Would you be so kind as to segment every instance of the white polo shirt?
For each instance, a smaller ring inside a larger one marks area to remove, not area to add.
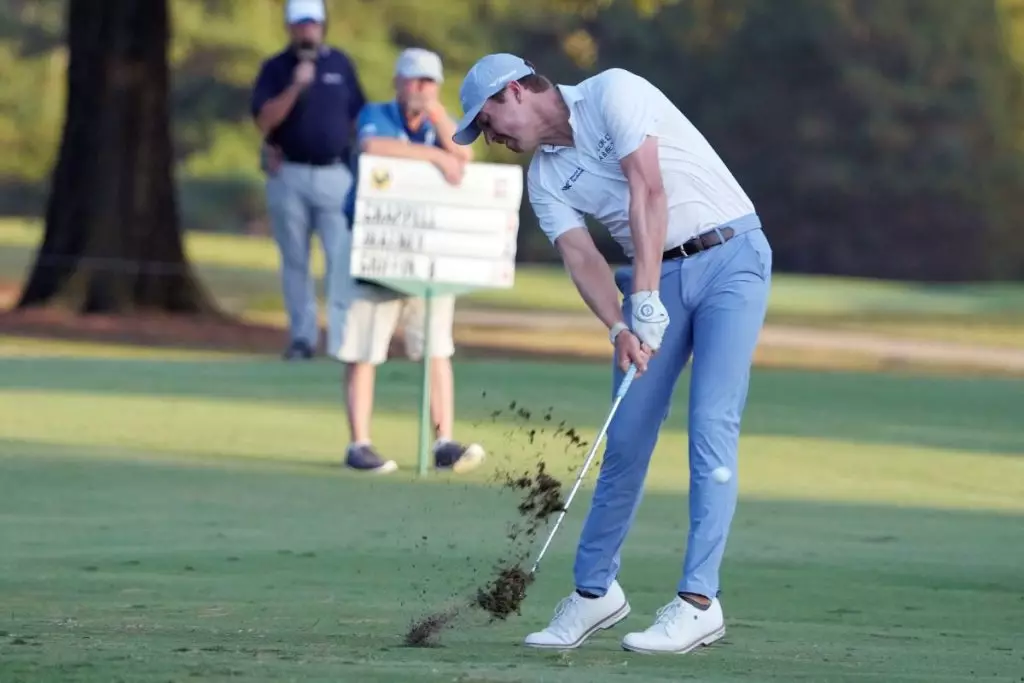
[[[619,161],[637,149],[648,135],[658,138],[660,164],[668,205],[668,225],[665,249],[674,248],[698,234],[755,211],[752,202],[706,139],[660,90],[644,78],[623,69],[612,68],[572,86],[558,85],[571,112],[569,121],[575,139],[575,147],[543,145],[535,153],[528,170],[527,185],[529,200],[543,230],[552,242],[571,228],[585,228],[583,214],[589,215],[601,222],[630,259],[635,255],[629,228],[629,189]]]

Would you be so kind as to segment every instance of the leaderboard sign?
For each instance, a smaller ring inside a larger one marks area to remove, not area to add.
[[[360,159],[353,229],[351,267],[352,277],[378,281],[410,291],[428,287],[453,289],[508,288],[513,285],[520,204],[523,190],[523,170],[516,164],[468,163],[459,186],[450,185],[433,164],[423,161],[362,154]]]

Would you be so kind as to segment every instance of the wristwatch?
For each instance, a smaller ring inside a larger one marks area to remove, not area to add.
[[[628,326],[624,322],[620,321],[614,324],[610,329],[609,334],[610,341],[614,345],[619,334],[624,331],[628,330]]]

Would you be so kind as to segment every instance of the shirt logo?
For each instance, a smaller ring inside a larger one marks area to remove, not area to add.
[[[582,167],[577,167],[567,180],[560,190],[565,191],[569,191],[573,186],[576,181],[580,178],[584,171]]]
[[[614,153],[615,149],[613,142],[612,142],[610,134],[606,134],[597,141],[597,157],[599,161],[603,161],[610,155]]]
[[[329,72],[323,74],[322,79],[323,83],[334,85],[343,83],[343,76],[339,73],[335,73]]]

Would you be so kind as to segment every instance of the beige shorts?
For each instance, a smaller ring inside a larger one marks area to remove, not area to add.
[[[413,360],[422,360],[424,348],[424,327],[426,312],[425,299],[408,296],[377,287],[353,283],[354,290],[337,337],[341,342],[334,355],[343,362],[380,364],[386,361],[392,338],[400,326],[402,331],[406,355]],[[430,356],[448,358],[454,354],[453,328],[455,296],[439,296],[432,299],[430,339]]]

